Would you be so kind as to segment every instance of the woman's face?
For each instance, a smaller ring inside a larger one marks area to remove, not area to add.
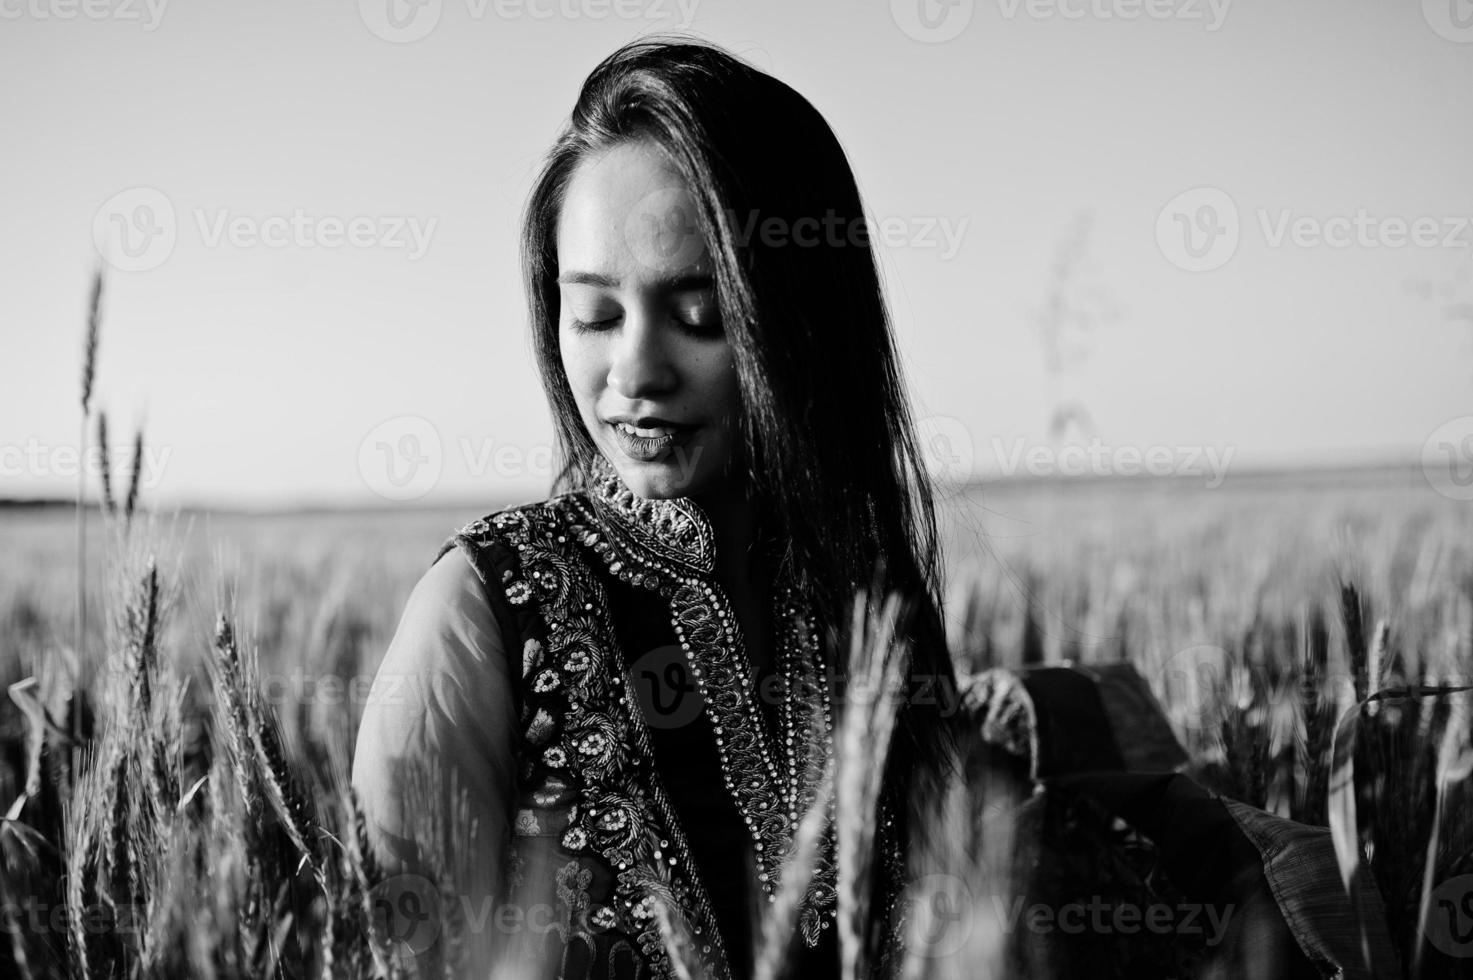
[[[559,335],[562,361],[581,416],[593,440],[633,492],[646,499],[690,496],[713,489],[725,476],[735,437],[740,395],[733,356],[721,324],[708,249],[694,221],[693,200],[681,178],[652,143],[634,141],[582,161],[568,181],[556,232],[560,295]]]

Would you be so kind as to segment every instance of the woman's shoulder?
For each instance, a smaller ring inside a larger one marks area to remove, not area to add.
[[[502,633],[483,596],[483,586],[475,570],[459,554],[445,553],[424,572],[410,591],[395,631],[379,664],[357,730],[351,777],[378,860],[390,868],[422,869],[433,850],[425,851],[426,815],[458,815],[462,802],[497,826],[488,826],[477,853],[489,853],[505,822],[500,816],[512,791],[518,724],[512,670]]]
[[[477,708],[510,686],[510,669],[504,632],[485,597],[484,585],[475,569],[460,554],[445,552],[417,580],[403,606],[398,623],[377,668],[369,698],[361,717],[359,749],[374,741],[384,751],[397,754],[421,742],[438,740],[453,732],[475,730],[486,717]]]
[[[402,791],[397,782],[430,758],[463,762],[465,768],[485,768],[488,759],[500,760],[500,768],[509,770],[509,763],[501,758],[509,753],[516,723],[514,683],[508,640],[486,598],[485,585],[476,569],[459,552],[443,551],[411,588],[392,636],[379,663],[359,724],[353,774],[367,805],[376,800],[378,810],[392,809],[393,799]]]
[[[462,539],[482,545],[512,539],[513,544],[519,539],[558,527],[566,522],[572,510],[587,500],[587,492],[583,490],[571,490],[566,492],[509,504],[474,519],[456,529],[441,546],[441,555]]]
[[[490,652],[486,647],[499,646],[499,627],[485,597],[485,582],[474,565],[462,554],[447,549],[442,551],[414,585],[404,606],[390,654],[397,648],[409,648],[421,656],[429,654],[445,659],[445,655],[463,650],[483,656]],[[434,639],[462,641],[457,643],[400,642]]]

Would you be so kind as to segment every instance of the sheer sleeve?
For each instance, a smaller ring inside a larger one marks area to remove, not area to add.
[[[367,837],[384,877],[373,902],[399,918],[386,929],[398,952],[426,964],[443,956],[439,941],[443,923],[485,923],[499,889],[515,789],[516,712],[511,669],[502,632],[477,572],[457,548],[445,552],[415,585],[374,681],[357,738],[351,778],[364,812]],[[490,953],[471,936],[472,948],[460,952],[480,958]],[[444,903],[459,901],[460,909],[443,908]]]

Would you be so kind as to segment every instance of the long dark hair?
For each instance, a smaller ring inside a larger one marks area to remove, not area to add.
[[[710,43],[683,37],[654,37],[632,42],[609,55],[585,80],[567,125],[552,148],[530,196],[523,225],[523,261],[537,356],[564,464],[554,489],[584,486],[598,451],[581,419],[560,358],[556,226],[564,189],[579,162],[624,141],[649,140],[661,148],[688,185],[713,262],[720,312],[735,359],[742,395],[741,452],[752,497],[829,633],[847,627],[856,589],[881,586],[908,597],[912,692],[924,678],[954,693],[954,676],[942,626],[938,539],[930,480],[920,457],[859,192],[845,153],[822,115],[795,90]],[[886,784],[910,843],[925,826],[918,807],[937,799],[956,752],[950,716],[917,696],[901,708]],[[752,234],[771,218],[793,233],[806,218],[805,239]]]

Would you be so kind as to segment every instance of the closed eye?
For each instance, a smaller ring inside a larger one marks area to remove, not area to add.
[[[724,338],[724,329],[719,319],[715,322],[696,322],[675,316],[674,321],[686,332],[698,338],[711,339]],[[603,332],[613,328],[623,317],[617,316],[603,319],[591,320],[570,315],[570,326],[577,332]]]
[[[687,333],[699,338],[712,339],[724,338],[724,327],[719,318],[711,319],[698,318],[694,321],[676,316],[676,320]]]
[[[614,317],[598,320],[585,320],[575,316],[570,316],[570,323],[573,329],[582,332],[600,332],[608,329],[613,325],[617,323],[620,317]]]

